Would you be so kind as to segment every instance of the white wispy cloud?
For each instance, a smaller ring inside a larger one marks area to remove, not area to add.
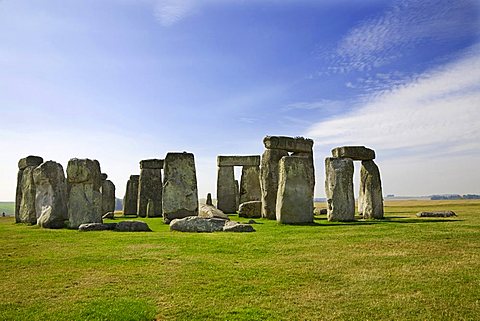
[[[307,136],[315,138],[317,145],[367,145],[386,152],[395,150],[397,155],[414,151],[420,154],[437,155],[459,153],[479,153],[480,149],[480,46],[476,45],[456,61],[429,71],[405,84],[373,93],[363,101],[360,107],[344,115],[317,123],[308,130]]]
[[[155,2],[154,9],[154,14],[156,18],[162,25],[166,26],[170,26],[185,18],[193,13],[197,6],[204,1],[184,0],[159,0]]]
[[[334,61],[331,68],[333,72],[347,72],[353,70],[365,71],[379,67],[399,58],[415,46],[424,41],[447,42],[461,37],[479,34],[480,26],[478,19],[472,19],[471,12],[479,9],[478,2],[470,0],[459,0],[455,1],[445,0],[428,0],[424,1],[410,0],[400,0],[395,2],[391,9],[379,16],[371,18],[361,23],[347,34],[339,43],[334,53],[330,53]]]

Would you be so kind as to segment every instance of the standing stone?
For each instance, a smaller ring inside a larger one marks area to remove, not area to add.
[[[43,158],[36,156],[29,156],[19,160],[18,165],[19,171],[17,175],[17,184],[15,204],[15,219],[16,223],[25,223],[36,224],[35,197],[36,192],[35,189],[35,185],[33,181],[33,169],[43,163]]]
[[[261,160],[260,177],[262,200],[262,217],[273,220],[276,219],[276,203],[278,187],[278,164],[281,158],[288,155],[287,151],[279,149],[268,149],[264,151]]]
[[[207,196],[206,201],[206,205],[214,206],[213,205],[213,203],[211,193],[208,193]]]
[[[112,181],[108,180],[107,179],[107,174],[102,174],[102,184],[101,188],[102,198],[102,216],[106,214],[107,213],[114,212],[115,210],[115,201],[116,203],[115,194],[115,186]]]
[[[236,189],[234,173],[234,166],[218,166],[217,187],[217,208],[226,213],[235,213],[237,209],[236,200]]]
[[[305,153],[307,152],[302,153],[296,152],[298,153],[293,153],[292,156],[297,156],[306,157],[308,160],[308,180],[312,190],[312,193],[314,193],[315,185],[315,176],[314,161],[313,152],[311,152]]]
[[[138,190],[138,209],[137,214],[141,217],[162,217],[162,177],[161,170],[163,167],[163,160],[159,159],[150,159],[140,161],[140,169],[141,167]],[[150,202],[152,204],[149,208],[150,212],[147,211],[147,206]]]
[[[82,224],[87,223],[102,223],[102,195],[100,191],[102,182],[100,166],[99,161],[87,159],[71,159],[68,163],[67,169],[68,205],[68,211],[69,227],[76,229]]]
[[[198,215],[198,196],[196,172],[195,166],[194,155],[191,153],[182,152],[184,153],[168,153],[164,162],[164,175],[163,196],[162,203],[164,220],[168,222],[174,219]]]
[[[260,174],[260,170],[259,166],[243,166],[240,184],[240,193],[239,202],[240,204],[245,202],[252,201],[261,201]]]
[[[36,196],[35,200],[37,223],[40,226],[44,228],[61,228],[65,227],[65,222],[68,218],[67,197],[67,185],[64,172],[62,165],[53,161],[48,161],[33,169],[33,175],[36,191]]]
[[[371,159],[366,161],[362,161],[360,176],[360,190],[358,202],[358,207],[359,213],[363,214],[364,218],[382,219],[384,217],[383,198],[380,174],[378,167]]]
[[[282,158],[279,163],[279,181],[276,208],[276,218],[279,223],[290,224],[312,223],[314,218],[313,211],[313,192],[311,186],[311,165],[310,160],[306,157],[287,156]]]
[[[139,179],[139,175],[131,175],[129,180],[127,181],[126,192],[124,197],[123,206],[123,214],[126,215],[137,215],[138,195]]]
[[[238,210],[240,202],[240,188],[239,181],[237,180],[235,180],[235,209],[234,213],[236,213]]]
[[[327,217],[329,221],[353,221],[355,213],[355,203],[353,189],[353,176],[354,168],[352,159],[346,158],[338,158],[330,157],[325,159],[326,178],[325,185],[325,191],[327,199]]]

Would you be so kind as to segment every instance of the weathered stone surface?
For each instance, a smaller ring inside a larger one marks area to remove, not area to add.
[[[235,213],[236,211],[237,213],[240,202],[240,185],[238,180],[235,180]]]
[[[228,167],[218,167],[217,184],[217,208],[226,213],[235,213],[237,209],[236,202],[236,187],[235,183],[234,170],[233,166]]]
[[[240,204],[238,214],[240,217],[251,218],[261,218],[262,202],[260,201],[248,201],[250,202],[245,202]]]
[[[224,232],[255,232],[255,230],[252,226],[248,224],[244,224],[232,221],[227,221],[224,226],[223,229]]]
[[[309,176],[308,177],[309,185],[311,186],[312,192],[313,193],[314,193],[315,187],[315,176],[314,161],[313,152],[309,152],[311,153],[293,153],[292,156],[306,157],[308,160],[308,172]]]
[[[62,165],[53,161],[48,161],[33,169],[33,176],[36,192],[35,202],[37,222],[38,225],[44,228],[61,228],[65,227],[65,222],[68,218],[67,198],[67,185],[64,172]]]
[[[276,207],[276,218],[279,223],[288,224],[295,224],[312,223],[314,218],[313,211],[313,192],[311,188],[310,174],[311,166],[310,161],[307,157],[285,156],[279,161],[279,182]]]
[[[20,214],[20,209],[22,198],[22,184],[23,170],[19,170],[17,174],[16,196],[15,199],[15,222],[17,223],[21,223]]]
[[[102,181],[107,180],[108,176],[106,173],[101,173],[101,179]]]
[[[102,183],[101,191],[102,197],[102,215],[110,212],[114,212],[115,210],[115,205],[116,201],[115,194],[115,186],[113,182],[109,180],[103,180]]]
[[[36,214],[35,200],[36,196],[36,191],[35,184],[33,178],[33,172],[35,167],[31,166],[27,166],[23,171],[21,187],[21,199],[19,211],[19,222],[23,223],[36,224],[37,219]]]
[[[147,223],[140,221],[122,221],[118,223],[117,222],[114,229],[115,231],[122,232],[150,232],[151,230],[147,224]]]
[[[139,162],[144,164],[140,172],[138,192],[138,207],[137,214],[141,217],[162,217],[162,177],[160,164],[163,168],[163,160],[153,159]],[[150,213],[147,212],[147,207],[150,202],[150,208],[149,206]],[[158,168],[151,168],[155,166]]]
[[[286,150],[274,149],[266,149],[262,155],[260,173],[260,178],[262,197],[262,217],[273,220],[276,219],[276,204],[278,185],[278,166],[280,159],[284,156],[288,156],[288,152]]]
[[[345,146],[341,147],[333,148],[332,153],[333,157],[340,158],[349,158],[353,160],[371,160],[375,159],[375,151],[364,146]]]
[[[432,212],[420,212],[415,215],[418,217],[452,217],[457,216],[455,212],[451,211],[436,211]]]
[[[114,219],[115,217],[115,216],[114,212],[109,212],[105,213],[102,217],[102,219]]]
[[[117,224],[118,223],[84,223],[86,224],[81,224],[78,228],[79,231],[85,231],[83,232],[90,231],[97,231],[110,230],[114,230]]]
[[[43,158],[38,156],[27,156],[27,157],[20,159],[18,163],[18,168],[21,170],[23,170],[27,168],[28,167],[36,167],[43,163]]]
[[[225,224],[226,220],[217,218],[213,218],[207,219],[196,216],[192,216],[179,219],[173,219],[170,223],[170,231],[193,232],[213,232],[222,231]]]
[[[219,218],[229,220],[229,219],[228,215],[227,215],[220,210],[211,205],[201,204],[199,206],[199,212],[198,217],[205,218]]]
[[[352,159],[346,158],[332,158],[330,157],[325,159],[326,178],[325,185],[325,191],[327,199],[327,216],[329,221],[353,221],[355,213],[355,203],[353,189],[353,176],[354,168]]]
[[[384,216],[382,187],[381,182],[380,173],[378,168],[374,161],[368,160],[370,161],[362,161],[360,176],[360,189],[358,201],[358,212],[363,215],[363,218],[370,219],[368,218],[378,219],[382,219]]]
[[[260,164],[260,156],[258,155],[252,155],[250,156],[217,156],[217,164],[219,167],[224,166],[230,167],[233,166],[259,166]]]
[[[164,164],[164,160],[162,159],[148,159],[146,160],[141,160],[140,163],[140,168],[143,169],[163,169]]]
[[[240,184],[240,191],[239,202],[240,204],[245,202],[252,201],[261,201],[260,174],[260,170],[259,166],[245,166],[242,168],[242,172]]]
[[[263,141],[266,148],[269,149],[276,149],[285,150],[289,152],[305,152],[309,153],[312,152],[313,140],[311,139],[300,137],[271,136],[266,136]]]
[[[126,190],[126,191],[123,202],[123,211],[124,215],[137,215],[138,199],[139,176],[140,175],[131,175],[129,180],[127,181]]]
[[[314,215],[326,215],[327,213],[328,212],[326,208],[320,208],[316,207],[315,209],[314,207]]]
[[[67,168],[68,206],[68,219],[70,228],[78,228],[81,224],[88,223],[102,223],[102,195],[100,191],[101,187],[101,172],[99,162],[95,160],[85,159],[71,159],[68,164]]]
[[[162,203],[164,220],[169,221],[173,219],[198,215],[198,198],[197,181],[194,157],[194,154],[183,152],[185,153],[168,153],[164,162],[164,175],[163,196]]]
[[[213,203],[211,193],[208,193],[207,196],[206,201],[206,205],[214,206],[213,205]]]

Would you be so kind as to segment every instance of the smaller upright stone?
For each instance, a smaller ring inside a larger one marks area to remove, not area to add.
[[[314,219],[313,210],[313,192],[310,185],[310,162],[307,157],[286,156],[281,159],[279,165],[279,181],[276,208],[276,218],[279,223],[290,224],[312,223]]]
[[[124,196],[123,207],[123,211],[124,215],[137,215],[138,192],[139,180],[139,175],[131,175],[130,178],[127,183],[125,197]]]
[[[218,166],[217,185],[217,208],[226,213],[235,213],[237,209],[236,204],[236,199],[237,195],[236,190],[236,186],[233,166]]]
[[[325,191],[327,199],[327,217],[329,221],[353,221],[355,218],[355,202],[353,190],[353,178],[354,168],[352,159],[348,158],[338,158],[330,157],[325,159],[326,178],[325,185]]]
[[[17,223],[25,223],[36,224],[37,220],[35,203],[36,191],[35,184],[33,178],[33,170],[43,162],[43,158],[36,156],[29,156],[19,160],[18,165],[19,171],[17,177],[16,203],[15,206],[15,219]]]
[[[383,196],[380,175],[380,171],[374,161],[362,161],[362,165],[360,175],[360,191],[358,201],[359,214],[360,212],[364,218],[382,219],[384,217],[383,200]]]
[[[240,204],[238,213],[239,217],[252,218],[261,218],[262,201],[249,201]]]
[[[106,174],[102,174],[102,185],[101,189],[102,197],[102,215],[103,215],[110,212],[114,212],[115,210],[115,204],[116,200],[115,195],[115,186],[113,182],[107,179],[106,180],[107,176]]]
[[[140,174],[138,190],[138,203],[137,214],[141,217],[162,217],[162,177],[161,170],[163,167],[164,159],[149,159],[140,161]],[[151,205],[147,211],[147,207],[150,202]]]
[[[237,180],[235,180],[235,209],[233,213],[236,213],[238,210],[240,202],[240,192],[239,181]]]
[[[342,147],[338,147],[333,149],[332,152],[332,156],[338,158],[349,158],[353,160],[361,160],[359,161],[367,160],[371,160],[375,159],[375,151],[364,146],[344,146]]]
[[[213,203],[211,193],[208,193],[207,196],[206,201],[206,205],[214,206],[213,205]]]

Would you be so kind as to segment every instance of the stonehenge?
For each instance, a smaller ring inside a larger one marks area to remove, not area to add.
[[[315,179],[313,155],[313,140],[307,138],[299,137],[271,136],[266,136],[263,141],[264,145],[266,149],[263,154],[261,160],[260,176],[262,209],[262,217],[273,220],[277,219],[277,199],[279,184],[279,163],[282,158],[288,156],[306,157],[307,161],[300,161],[308,165],[306,180],[311,190],[313,200],[313,195],[315,183]]]
[[[102,183],[101,187],[102,201],[102,216],[108,213],[113,213],[115,210],[115,186],[113,182],[107,179],[109,175],[102,173],[101,175]]]
[[[88,223],[102,223],[102,202],[101,185],[102,183],[100,165],[98,161],[87,159],[78,159],[74,158],[68,162],[67,171],[68,205],[68,213],[69,227],[77,229],[81,224]]]
[[[353,174],[354,170],[353,161],[362,161],[360,177],[360,187],[358,203],[358,211],[364,218],[381,219],[384,217],[382,188],[379,169],[373,160],[375,157],[375,152],[371,149],[361,146],[344,146],[335,148],[331,151],[333,156],[325,159],[325,169],[326,173],[325,184],[325,191],[327,199],[327,217],[329,221],[351,221],[355,219],[355,203],[353,189]]]
[[[16,202],[15,207],[15,217],[16,223],[26,223],[35,224],[37,223],[36,208],[35,204],[36,192],[33,176],[33,172],[36,167],[43,163],[43,159],[38,156],[29,156],[19,160],[18,165],[19,170],[17,177]]]
[[[164,178],[162,204],[164,222],[169,222],[174,219],[180,219],[185,217],[198,215],[198,196],[196,172],[195,166],[194,155],[191,153],[182,152],[184,153],[167,153],[164,162]]]
[[[162,217],[162,175],[161,171],[163,168],[163,159],[149,159],[140,161],[140,172],[138,188],[138,201],[137,214],[141,217]]]
[[[236,213],[240,203],[251,201],[257,201],[261,199],[260,178],[259,180],[260,167],[260,156],[256,155],[250,156],[217,156],[218,171],[217,180],[217,208],[226,213]],[[242,166],[242,174],[240,184],[235,180],[234,171],[234,166]]]
[[[129,180],[127,181],[126,190],[123,202],[123,214],[126,215],[137,215],[138,197],[139,175],[131,175]]]

